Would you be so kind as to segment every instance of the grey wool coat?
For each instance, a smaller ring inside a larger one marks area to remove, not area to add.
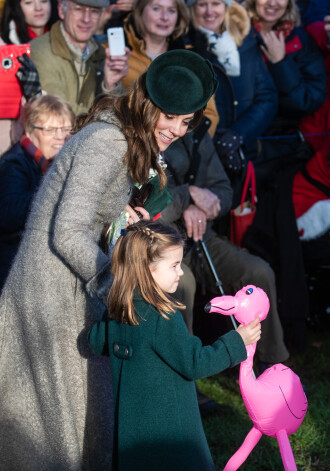
[[[132,183],[123,160],[128,145],[113,116],[105,112],[101,122],[89,124],[72,137],[61,151],[38,191],[27,222],[25,234],[0,299],[0,471],[110,470],[112,450],[112,398],[109,362],[92,354],[85,335],[95,321],[101,320],[104,310],[104,301],[110,285],[109,258],[100,250],[98,243],[104,225],[116,220],[127,204]]]
[[[113,388],[115,407],[115,419],[113,461],[113,471],[214,471],[214,466],[205,436],[199,411],[194,380],[214,374],[233,366],[246,359],[246,349],[238,332],[232,331],[219,338],[211,346],[203,346],[199,338],[189,334],[180,312],[169,314],[169,320],[162,317],[155,308],[140,298],[135,298],[134,305],[140,324],[133,326],[120,323],[114,320],[107,320],[96,323],[89,334],[89,341],[95,353],[100,355],[109,352],[113,381]]]

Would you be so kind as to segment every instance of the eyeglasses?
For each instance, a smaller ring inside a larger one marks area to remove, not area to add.
[[[88,11],[90,14],[90,16],[92,20],[97,20],[101,14],[102,8],[88,7],[82,6],[78,4],[70,4],[70,8],[72,12],[73,15],[78,18],[84,17],[84,16]]]
[[[58,131],[63,135],[69,135],[72,129],[71,127],[45,127],[33,126],[33,129],[37,129],[41,131],[41,133],[45,136],[54,136],[56,135]]]

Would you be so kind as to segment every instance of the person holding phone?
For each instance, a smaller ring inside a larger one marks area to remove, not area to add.
[[[70,104],[73,110],[77,114],[86,112],[93,103],[95,96],[101,93],[119,93],[123,91],[120,81],[127,73],[128,67],[127,61],[129,52],[127,48],[125,55],[118,57],[111,56],[110,51],[106,50],[93,39],[93,35],[97,32],[103,9],[109,5],[109,0],[59,0],[58,7],[59,21],[55,23],[47,34],[31,42],[31,58],[35,65],[39,74],[42,89],[48,93],[60,96]]]
[[[168,52],[155,59],[147,72],[141,75],[129,93],[120,96],[106,95],[97,100],[89,112],[78,119],[73,136],[62,148],[46,176],[34,200],[20,246],[0,298],[0,470],[16,469],[21,471],[58,469],[67,470],[86,469],[100,471],[111,469],[113,416],[111,378],[108,361],[94,356],[87,345],[86,332],[103,317],[111,283],[109,256],[100,248],[100,239],[106,226],[120,224],[127,209],[133,221],[139,221],[137,213],[128,207],[134,183],[145,183],[152,173],[158,174],[162,189],[167,180],[159,161],[159,153],[199,123],[205,106],[215,90],[217,84],[211,64],[191,51],[179,50]],[[149,217],[143,208],[135,208],[145,218]]]

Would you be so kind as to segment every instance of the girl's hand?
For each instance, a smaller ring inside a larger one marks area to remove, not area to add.
[[[280,61],[284,58],[286,54],[285,47],[285,41],[283,33],[281,31],[278,38],[274,31],[271,31],[266,33],[260,33],[267,48],[262,45],[260,46],[264,54],[271,63],[276,63]]]
[[[258,317],[253,321],[245,326],[241,325],[235,330],[240,334],[245,345],[245,346],[256,343],[261,337],[261,325],[259,317]]]
[[[150,214],[142,207],[135,207],[134,209],[129,205],[128,204],[125,208],[129,215],[128,224],[129,225],[130,225],[139,221],[140,221],[142,215],[142,219],[146,220],[150,220]]]

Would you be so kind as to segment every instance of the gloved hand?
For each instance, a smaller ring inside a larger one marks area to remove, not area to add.
[[[17,57],[18,61],[23,65],[18,70],[16,74],[20,82],[22,89],[23,94],[27,101],[31,98],[42,94],[42,92],[39,75],[35,65],[28,55],[25,52],[22,57],[20,56]]]
[[[243,158],[243,154],[240,153],[240,148],[243,144],[243,140],[241,136],[237,133],[229,129],[225,129],[223,133],[217,140],[215,145],[217,152],[224,167],[229,177],[236,175],[241,172],[244,163]]]

